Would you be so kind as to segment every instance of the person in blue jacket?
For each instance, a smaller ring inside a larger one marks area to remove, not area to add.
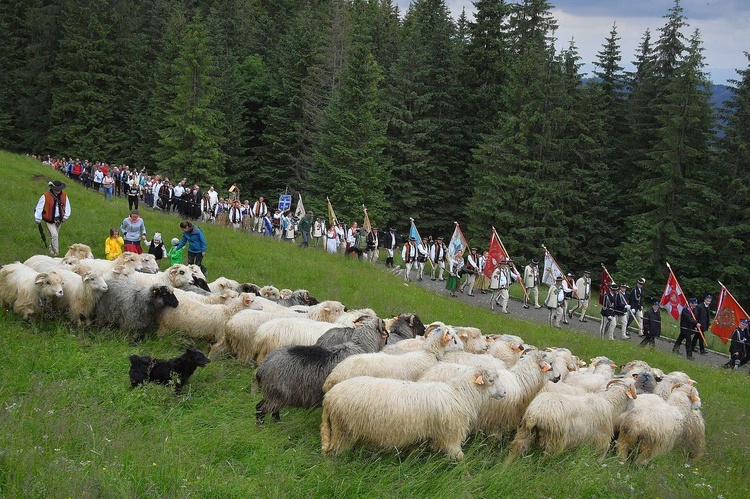
[[[202,268],[202,261],[206,251],[206,241],[202,231],[188,220],[184,220],[179,224],[183,232],[181,240],[177,246],[173,249],[178,250],[187,244],[188,244],[188,265],[195,264]]]

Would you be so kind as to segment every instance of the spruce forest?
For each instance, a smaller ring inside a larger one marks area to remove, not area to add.
[[[494,225],[511,254],[523,261],[539,254],[544,243],[564,266],[576,272],[606,264],[616,279],[631,283],[643,275],[659,294],[670,262],[688,294],[716,293],[720,279],[743,303],[750,297],[750,68],[739,68],[726,104],[718,113],[712,107],[700,31],[691,27],[678,1],[664,15],[661,28],[644,31],[635,55],[621,53],[616,22],[601,46],[593,74],[584,79],[576,44],[555,38],[556,23],[547,0],[477,0],[474,20],[464,14],[453,20],[444,0],[416,0],[402,13],[391,0],[142,0],[28,0],[0,5],[0,148],[23,153],[71,157],[131,166],[216,188],[236,183],[247,200],[262,195],[272,200],[283,192],[302,193],[307,207],[324,214],[327,196],[343,220],[361,219],[363,203],[375,225],[404,228],[413,216],[422,234],[449,237],[456,219],[472,244],[485,246]]]

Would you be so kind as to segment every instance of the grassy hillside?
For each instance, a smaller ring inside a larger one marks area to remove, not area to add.
[[[707,427],[708,454],[699,462],[690,462],[678,452],[658,459],[644,469],[617,460],[612,454],[602,464],[586,449],[549,459],[538,453],[502,468],[507,442],[475,437],[464,446],[465,458],[460,464],[422,448],[407,452],[380,454],[358,447],[333,460],[321,457],[319,433],[320,410],[283,410],[281,423],[255,426],[254,408],[260,397],[249,392],[253,371],[229,359],[220,359],[197,371],[180,397],[157,385],[130,390],[127,356],[141,352],[167,358],[179,353],[187,343],[177,336],[131,344],[115,331],[76,330],[64,322],[44,321],[26,324],[12,313],[0,311],[0,409],[0,497],[332,497],[502,497],[512,494],[527,497],[721,497],[747,496],[748,400],[748,376],[697,364],[627,343],[602,341],[586,335],[523,322],[426,292],[369,265],[206,225],[208,248],[205,262],[212,278],[222,275],[244,281],[310,290],[315,297],[341,300],[351,307],[371,307],[383,316],[414,310],[427,322],[435,320],[480,327],[486,333],[516,333],[537,346],[566,346],[584,358],[605,354],[620,363],[639,357],[667,371],[681,369],[699,381]],[[0,152],[0,165],[5,193],[0,199],[0,264],[23,259],[43,250],[32,214],[37,199],[55,173],[34,161]],[[109,226],[117,226],[127,213],[127,201],[103,202],[102,197],[77,185],[68,186],[74,214],[62,228],[61,247],[77,242],[88,243],[101,258]],[[161,231],[166,241],[179,234],[177,217],[143,209],[147,232]]]

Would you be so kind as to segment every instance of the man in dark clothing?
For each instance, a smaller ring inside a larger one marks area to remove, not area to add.
[[[306,216],[301,219],[298,225],[298,228],[302,235],[302,240],[300,246],[305,248],[309,247],[310,234],[312,230],[313,222],[313,211],[307,211]]]
[[[394,253],[398,248],[397,240],[396,235],[395,228],[391,227],[388,232],[383,239],[383,246],[387,251],[386,264],[386,268],[392,268],[394,265]]]
[[[695,310],[697,320],[704,335],[708,331],[710,319],[710,307],[712,300],[712,295],[705,295],[704,302],[697,306]],[[706,347],[704,337],[700,334],[695,334],[692,340],[691,347],[693,354],[696,350],[697,345],[701,354],[706,354]]]
[[[748,356],[747,352],[750,339],[748,332],[748,325],[750,322],[748,319],[741,319],[739,325],[732,334],[729,352],[730,352],[730,360],[724,367],[731,367],[736,370],[737,369],[748,361]]]
[[[644,313],[643,318],[643,326],[644,338],[640,344],[642,346],[650,345],[651,347],[655,347],[655,338],[661,336],[661,315],[659,307],[659,300],[653,300],[651,308]]]
[[[624,283],[620,285],[619,292],[616,292],[614,298],[614,305],[613,309],[616,323],[619,320],[621,324],[621,339],[628,339],[631,337],[627,332],[627,315],[630,308],[627,299],[626,294],[628,286]]]
[[[600,337],[604,338],[606,334],[607,339],[614,339],[613,335],[616,324],[614,314],[614,294],[619,288],[615,283],[611,283],[609,288],[603,296],[601,310],[602,319],[600,327]]]
[[[697,332],[698,321],[696,320],[694,310],[697,305],[697,300],[695,297],[691,297],[688,301],[688,306],[684,307],[680,315],[680,333],[672,350],[675,353],[679,353],[679,348],[683,341],[685,341],[687,358],[689,360],[693,360],[691,343],[692,335]]]
[[[627,322],[627,327],[629,327],[635,318],[639,331],[639,336],[644,336],[643,327],[643,305],[642,301],[643,293],[643,287],[645,283],[645,278],[638,278],[635,288],[632,288],[628,296],[628,304],[632,313],[630,313]]]

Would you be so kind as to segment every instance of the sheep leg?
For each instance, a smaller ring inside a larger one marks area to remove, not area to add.
[[[256,406],[256,423],[259,424],[264,424],[265,420],[266,409],[265,406],[265,400],[261,400]]]

